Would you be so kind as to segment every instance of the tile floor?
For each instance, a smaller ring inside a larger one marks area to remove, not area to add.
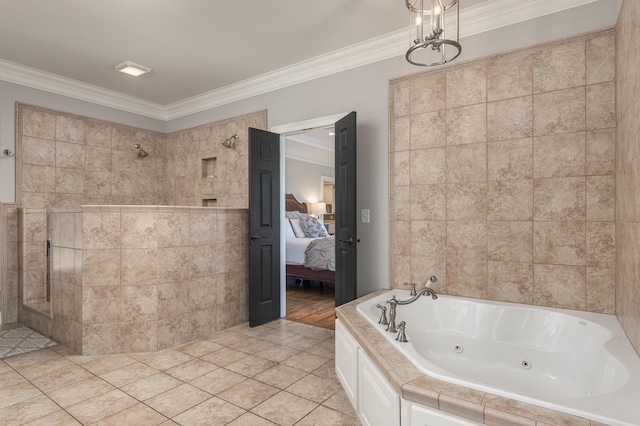
[[[7,425],[168,425],[355,425],[360,424],[335,374],[334,367],[334,331],[285,320],[280,320],[254,328],[244,324],[203,339],[159,352],[88,356],[77,355],[62,345],[0,360],[0,424]]]

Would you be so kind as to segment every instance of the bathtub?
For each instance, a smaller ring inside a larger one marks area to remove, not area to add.
[[[359,304],[356,309],[424,374],[448,382],[613,425],[640,425],[640,361],[615,316],[441,295],[436,301],[425,295],[413,303],[397,307],[396,325],[405,320],[408,343],[400,343],[378,323],[381,311],[375,304],[389,306],[385,303],[394,293],[399,300],[410,299],[409,290],[393,290]]]

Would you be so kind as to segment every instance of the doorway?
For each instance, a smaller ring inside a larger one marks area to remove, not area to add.
[[[281,204],[281,211],[285,211],[285,194],[292,192],[301,202],[314,203],[324,203],[323,212],[319,214],[319,220],[328,225],[328,231],[333,234],[335,230],[335,195],[332,189],[331,194],[324,192],[335,184],[335,154],[332,149],[331,155],[327,157],[327,151],[321,140],[330,141],[330,146],[335,148],[335,138],[333,134],[336,122],[348,114],[343,113],[311,120],[273,127],[269,130],[280,135],[280,155],[282,167],[280,180]],[[335,284],[325,284],[320,281],[308,280],[295,280],[286,276],[286,244],[282,243],[281,248],[281,316],[297,321],[332,329],[334,322],[335,292]],[[299,165],[309,161],[311,156],[315,164],[313,181],[302,182],[299,178],[296,186],[286,188],[287,177],[298,170],[293,165]],[[285,218],[282,214],[281,241],[285,241]],[[304,144],[311,147],[308,151],[311,155],[304,156]]]

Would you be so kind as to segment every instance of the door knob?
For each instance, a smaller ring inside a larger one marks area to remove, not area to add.
[[[250,237],[251,239],[252,240],[256,240],[261,238],[259,234],[254,234]],[[264,238],[263,236],[262,238]]]
[[[350,245],[353,244],[354,240],[353,237],[349,237],[348,239],[341,239],[340,242],[345,243]],[[360,242],[360,239],[356,239],[357,242]]]

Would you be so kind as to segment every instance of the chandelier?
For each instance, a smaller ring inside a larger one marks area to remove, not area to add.
[[[450,0],[448,4],[444,5],[442,0],[405,0],[406,6],[410,13],[410,47],[406,54],[406,60],[413,65],[422,66],[434,66],[446,64],[459,56],[462,48],[459,42],[459,0]],[[455,13],[456,21],[455,38],[447,38],[448,34],[445,27],[445,14],[450,15]]]

